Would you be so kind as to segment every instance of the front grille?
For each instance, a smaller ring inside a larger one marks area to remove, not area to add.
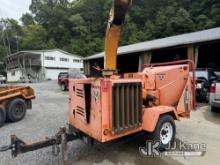
[[[113,101],[112,108],[112,131],[116,133],[123,131],[127,129],[136,128],[141,125],[142,117],[142,87],[141,83],[119,83],[113,85],[112,96],[112,103]]]

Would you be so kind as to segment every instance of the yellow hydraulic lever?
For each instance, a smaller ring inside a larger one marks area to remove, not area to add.
[[[105,48],[104,68],[103,73],[104,76],[109,76],[113,74],[116,70],[117,60],[117,51],[120,39],[121,33],[121,29],[123,22],[124,24],[125,17],[129,7],[131,4],[132,0],[113,0],[113,4],[112,8],[110,12],[110,16],[108,24],[106,33]]]

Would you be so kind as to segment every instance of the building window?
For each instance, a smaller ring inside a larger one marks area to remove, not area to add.
[[[45,60],[55,61],[55,57],[49,56],[45,56]]]
[[[73,59],[73,63],[81,63],[83,61],[78,59]]]
[[[11,76],[15,76],[15,71],[13,71],[12,73],[11,71]]]
[[[67,62],[69,62],[69,59],[67,58],[60,58],[60,61]]]

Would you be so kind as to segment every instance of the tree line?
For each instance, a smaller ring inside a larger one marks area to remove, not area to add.
[[[0,61],[8,54],[10,54],[20,50],[25,50],[48,49],[59,48],[74,54],[85,56],[91,55],[97,52],[103,51],[104,47],[104,40],[109,11],[113,0],[32,0],[30,7],[30,12],[23,14],[19,22],[12,19],[0,19]],[[120,45],[126,45],[149,40],[186,33],[206,29],[220,26],[220,0],[144,0],[133,0],[132,8],[130,9],[129,14],[126,18]]]

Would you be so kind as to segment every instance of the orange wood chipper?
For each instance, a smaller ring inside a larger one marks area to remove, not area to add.
[[[163,64],[159,64],[144,66],[142,72],[117,75],[116,68],[117,50],[121,31],[121,27],[123,23],[128,9],[131,4],[131,0],[114,0],[113,7],[110,13],[110,18],[106,34],[105,53],[103,77],[99,78],[90,78],[82,80],[70,80],[69,85],[69,96],[70,100],[69,113],[69,121],[70,127],[73,127],[76,132],[82,132],[87,136],[100,142],[105,142],[120,138],[134,133],[144,131],[152,133],[153,140],[161,140],[161,148],[166,148],[169,144],[173,142],[175,135],[175,125],[174,120],[179,120],[179,117],[189,117],[191,111],[195,105],[195,84],[195,80],[193,76],[191,79],[189,72],[194,66],[193,62],[187,61],[172,62]]]
[[[180,61],[163,64],[144,65],[142,72],[134,73],[130,73],[119,75],[116,72],[116,68],[117,50],[121,31],[121,27],[123,23],[128,9],[131,4],[131,0],[113,0],[113,6],[110,13],[110,18],[106,33],[105,52],[105,62],[102,77],[96,77],[78,80],[69,80],[69,131],[62,129],[56,136],[37,143],[27,144],[14,135],[11,138],[11,144],[2,149],[11,149],[13,157],[20,153],[23,153],[52,145],[62,144],[64,152],[66,148],[67,141],[74,140],[80,138],[85,138],[98,141],[102,143],[114,140],[132,134],[140,132],[148,132],[153,140],[161,140],[161,149],[165,148],[174,141],[176,129],[174,120],[180,120],[180,117],[189,117],[191,112],[195,107],[195,83],[194,64],[190,61]],[[193,77],[189,75],[190,69],[193,73]],[[96,72],[100,72],[99,67]]]

